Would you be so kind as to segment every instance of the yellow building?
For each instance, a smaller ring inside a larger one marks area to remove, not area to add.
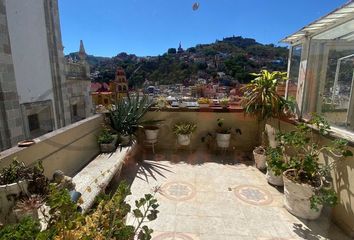
[[[92,98],[93,101],[96,106],[101,105],[105,106],[106,107],[114,103],[114,100],[119,98],[126,97],[128,93],[128,83],[126,77],[125,72],[123,68],[119,67],[116,71],[115,78],[114,80],[110,82],[108,86],[106,88],[104,85],[100,85],[99,89],[95,89],[91,94]]]

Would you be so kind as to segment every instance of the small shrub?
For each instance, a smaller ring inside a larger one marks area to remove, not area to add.
[[[174,125],[173,130],[174,134],[177,135],[188,135],[196,131],[197,125],[195,123],[187,122],[182,122]]]

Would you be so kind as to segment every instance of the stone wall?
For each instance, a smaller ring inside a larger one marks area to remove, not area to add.
[[[91,117],[70,125],[41,136],[35,140],[37,143],[27,148],[13,147],[0,153],[0,169],[10,164],[14,157],[21,161],[25,162],[27,165],[31,165],[40,159],[43,163],[46,176],[51,177],[55,170],[60,169],[68,175],[73,176],[94,158],[100,151],[97,142],[97,137],[99,133],[103,119],[103,115],[96,115]]]
[[[0,150],[8,148],[14,145],[24,137],[23,130],[22,120],[18,96],[15,78],[15,75],[12,57],[11,50],[6,13],[6,0],[0,0]]]
[[[216,142],[211,142],[211,145],[209,146],[201,141],[202,137],[206,136],[208,132],[215,134],[215,130],[217,129],[217,119],[220,118],[224,119],[225,127],[232,127],[232,136],[229,150],[232,151],[236,150],[251,151],[259,144],[259,134],[257,119],[244,115],[243,111],[233,112],[220,112],[214,111],[202,112],[190,110],[190,111],[149,111],[144,118],[146,120],[165,120],[161,125],[160,129],[158,148],[167,149],[175,149],[180,146],[176,146],[176,137],[173,133],[172,129],[175,123],[186,121],[197,123],[197,131],[192,135],[191,144],[191,149],[202,148],[206,149],[209,147],[217,151]],[[236,134],[234,130],[238,128],[242,131],[242,135]]]

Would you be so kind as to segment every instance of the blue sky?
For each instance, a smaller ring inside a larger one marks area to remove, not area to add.
[[[133,53],[139,56],[156,55],[164,53],[171,47],[177,47],[181,40],[183,48],[187,48],[200,43],[210,43],[231,35],[254,38],[261,43],[273,43],[277,44],[279,40],[345,3],[348,0],[199,0],[200,8],[196,11],[191,10],[194,0],[59,0],[59,6],[62,36],[65,54],[78,51],[80,38],[84,41],[87,53],[99,56],[113,56],[121,52]]]

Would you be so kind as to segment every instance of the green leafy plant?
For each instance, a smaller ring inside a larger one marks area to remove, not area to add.
[[[275,176],[279,176],[280,175],[286,170],[288,166],[284,160],[284,156],[283,149],[280,147],[278,147],[274,148],[270,147],[266,149],[266,156],[267,166],[270,170],[271,169]]]
[[[18,182],[22,180],[27,180],[28,178],[29,172],[29,168],[22,162],[20,162],[15,158],[8,167],[5,167],[0,170],[0,185],[10,184]]]
[[[145,123],[142,119],[147,112],[153,104],[153,100],[149,100],[148,96],[144,95],[145,96],[141,97],[136,93],[136,97],[120,98],[115,101],[115,107],[109,111],[109,115],[111,127],[120,134],[125,135],[131,135],[135,134],[138,129]]]
[[[153,231],[145,223],[155,220],[159,212],[158,209],[159,205],[153,194],[146,194],[140,199],[136,200],[134,208],[125,201],[126,197],[131,194],[130,190],[127,184],[123,182],[118,187],[118,188],[111,198],[107,195],[101,195],[96,206],[92,211],[85,215],[77,211],[78,205],[71,200],[68,190],[64,189],[57,189],[54,184],[50,186],[50,192],[46,200],[46,204],[50,207],[49,215],[45,215],[45,220],[48,225],[46,230],[40,232],[40,222],[27,218],[15,225],[9,225],[0,229],[0,240],[34,239],[39,240],[76,240],[99,239],[109,239],[130,240],[136,237],[140,240],[149,240]],[[129,213],[135,218],[133,225],[126,225],[126,219]]]
[[[35,240],[41,229],[38,220],[35,220],[29,217],[24,217],[19,223],[15,224],[10,224],[0,228],[0,240]]]
[[[259,120],[265,120],[271,117],[278,117],[282,115],[285,107],[288,108],[294,106],[283,97],[277,93],[277,87],[287,81],[286,72],[281,72],[277,71],[271,72],[262,69],[260,73],[252,73],[251,75],[255,77],[251,82],[241,89],[244,93],[244,97],[241,104],[245,111],[245,113],[256,115]]]
[[[97,139],[97,142],[100,144],[108,144],[113,142],[114,138],[114,137],[106,127],[103,127],[101,132]]]
[[[217,120],[217,127],[218,127],[216,131],[217,133],[226,134],[231,134],[231,127],[226,128],[225,126],[224,128],[224,119],[220,118],[218,119]]]
[[[318,205],[325,203],[332,205],[335,205],[337,201],[337,197],[330,183],[329,176],[331,170],[341,163],[341,160],[346,157],[353,156],[352,152],[347,147],[347,141],[343,139],[337,139],[332,141],[327,145],[320,144],[320,137],[328,135],[330,130],[330,126],[326,120],[321,116],[317,114],[313,114],[311,120],[307,123],[300,123],[296,126],[296,130],[285,133],[279,133],[277,137],[280,141],[280,148],[273,150],[273,156],[280,161],[286,154],[289,160],[279,168],[275,165],[272,165],[274,169],[280,171],[284,165],[286,169],[291,169],[291,171],[287,171],[287,177],[294,182],[302,184],[307,184],[311,186],[315,189],[315,194],[311,199],[311,207],[314,209],[318,209]],[[320,154],[325,153],[334,156],[334,161],[326,165],[322,164],[320,161]],[[318,131],[319,134],[315,134],[314,131]]]
[[[48,190],[48,180],[44,174],[44,169],[41,161],[36,162],[33,167],[26,166],[24,163],[19,161],[15,158],[9,166],[4,168],[0,170],[0,185],[12,184],[21,181],[28,181],[28,189],[30,193],[35,194],[43,195],[47,194]]]
[[[182,122],[174,125],[173,130],[174,134],[177,135],[188,135],[196,131],[197,125],[195,123],[187,122]]]

